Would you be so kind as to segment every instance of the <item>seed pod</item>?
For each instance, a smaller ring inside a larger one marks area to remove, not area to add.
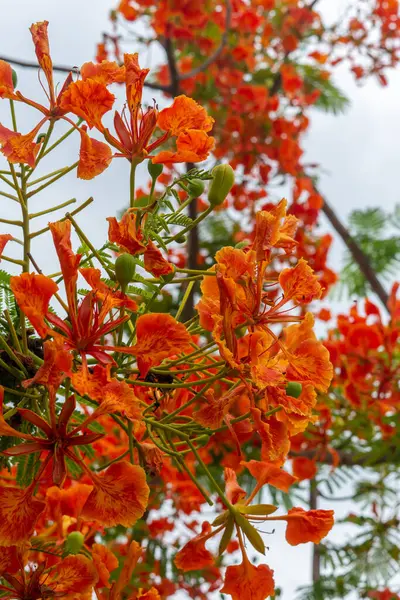
[[[222,165],[217,165],[212,171],[213,178],[210,185],[208,193],[208,199],[211,206],[218,206],[223,203],[234,184],[235,180],[235,176],[234,171],[229,164],[224,164]]]
[[[115,272],[116,278],[119,283],[121,287],[122,292],[125,292],[127,286],[132,280],[135,272],[136,264],[133,256],[127,253],[119,255],[115,262]]]
[[[299,397],[302,391],[302,384],[301,384],[297,382],[289,382],[286,387],[286,393],[287,395],[292,397],[297,398]]]
[[[82,548],[84,543],[84,537],[82,533],[77,531],[74,531],[69,534],[66,539],[64,548],[64,552],[66,555],[73,554],[78,554]]]
[[[160,176],[163,170],[163,165],[161,164],[153,164],[150,159],[147,164],[148,171],[152,179],[155,180]]]
[[[194,179],[188,183],[188,191],[191,197],[193,198],[197,198],[203,194],[205,188],[204,183],[202,180],[198,179]]]

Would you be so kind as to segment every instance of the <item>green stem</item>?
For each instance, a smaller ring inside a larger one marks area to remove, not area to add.
[[[186,304],[190,296],[193,287],[195,282],[191,281],[187,287],[177,312],[174,318],[178,321],[180,318]]]
[[[55,206],[36,213],[31,213],[28,218],[32,219],[41,216],[46,215],[57,210],[65,207],[76,202],[76,198],[73,198],[61,204]]]
[[[132,209],[135,205],[135,182],[136,170],[138,163],[134,160],[133,159],[131,163],[130,176],[130,206]]]
[[[114,272],[110,269],[109,269],[107,265],[88,238],[87,237],[72,216],[72,213],[66,213],[66,218],[70,220],[74,227],[77,233],[81,240],[86,244],[103,267],[106,271],[110,278],[114,279]]]
[[[95,198],[91,197],[80,206],[75,209],[69,213],[66,213],[70,215],[70,216],[78,214],[80,212],[90,204],[94,199]],[[49,226],[46,227],[31,234],[30,235],[31,240],[32,239],[40,235],[41,235],[49,230]],[[63,221],[67,218],[71,218],[66,215],[65,216],[58,220]]]
[[[47,187],[51,185],[56,181],[77,167],[79,161],[75,162],[75,163],[64,169],[57,175],[51,179],[41,186],[32,191],[27,194],[27,197],[31,197],[35,195]]]

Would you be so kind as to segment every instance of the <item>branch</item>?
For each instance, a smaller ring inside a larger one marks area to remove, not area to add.
[[[388,306],[387,306],[389,298],[388,294],[382,285],[370,263],[370,260],[351,235],[347,228],[343,224],[331,206],[324,197],[324,203],[322,209],[323,212],[333,227],[340,236],[355,260],[374,293],[376,294],[388,312],[390,312]],[[315,188],[318,194],[320,192]]]
[[[398,464],[399,460],[398,453],[396,456],[396,448],[392,446],[387,448],[386,454],[373,461],[368,453],[361,454],[353,454],[350,452],[345,452],[341,450],[337,450],[340,466],[346,466],[350,467],[355,466],[368,467],[372,468],[376,466],[387,464]],[[315,459],[319,464],[333,465],[333,457],[331,453],[325,452],[321,457],[320,449],[316,448],[317,449],[306,450],[298,452],[291,451],[288,458],[304,457],[313,460]]]
[[[228,40],[228,36],[231,25],[232,11],[231,0],[226,0],[226,11],[225,26],[223,34],[221,40],[220,44],[214,52],[200,65],[196,67],[189,72],[184,74],[179,74],[179,80],[182,81],[188,79],[197,75],[206,70],[211,64],[215,62],[222,52],[226,45]]]
[[[35,69],[40,69],[38,63],[19,59],[2,56],[0,56],[0,60],[2,60],[12,65],[19,66],[24,68]],[[171,93],[170,86],[164,86],[160,84],[145,81],[144,86],[148,88],[166,93]],[[80,71],[79,67],[75,66],[53,65],[53,71],[59,72],[66,73],[74,72],[79,73]]]

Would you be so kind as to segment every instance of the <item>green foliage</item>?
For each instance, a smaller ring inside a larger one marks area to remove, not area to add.
[[[350,233],[367,257],[372,267],[378,276],[385,278],[396,277],[400,260],[400,237],[398,232],[400,228],[400,206],[396,206],[393,213],[389,213],[380,208],[371,208],[353,211],[349,218],[349,227]],[[370,290],[368,282],[347,250],[345,257],[345,261],[340,280],[340,290],[346,289],[350,295],[361,297],[367,295]]]
[[[307,89],[308,87],[310,92],[314,90],[318,90],[320,95],[314,106],[326,112],[335,115],[342,113],[349,107],[350,101],[345,95],[330,79],[326,79],[323,77],[320,69],[309,65],[296,66],[296,67],[303,78]]]

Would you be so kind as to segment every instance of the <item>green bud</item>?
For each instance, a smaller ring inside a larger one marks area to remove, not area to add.
[[[155,180],[160,176],[163,170],[163,165],[161,164],[153,164],[150,159],[147,164],[148,171],[152,179]]]
[[[243,240],[235,245],[236,250],[237,249],[241,249],[248,246],[251,242],[248,240]]]
[[[189,182],[187,187],[189,192],[190,196],[194,198],[198,198],[200,196],[204,193],[205,186],[203,181],[199,179],[193,179],[193,180]]]
[[[234,184],[235,180],[235,176],[234,171],[229,164],[224,164],[220,165],[217,165],[212,171],[213,178],[210,185],[208,193],[208,199],[212,207],[213,206],[218,206],[223,203]]]
[[[292,397],[297,398],[299,397],[302,391],[302,384],[301,384],[297,382],[289,382],[286,387],[286,393],[287,395]]]
[[[175,275],[175,268],[173,268],[173,271],[165,275],[162,275],[160,278],[161,281],[167,283],[168,283],[174,279]]]
[[[82,533],[77,531],[74,531],[69,534],[66,539],[64,549],[64,553],[68,555],[71,554],[78,554],[82,548],[84,541],[84,537]]]
[[[46,134],[44,133],[40,133],[42,134],[39,134],[36,140],[37,145],[38,144],[42,143],[45,139],[46,138]]]
[[[179,244],[184,244],[186,241],[186,236],[184,235],[182,235],[176,238],[176,242]]]
[[[16,72],[13,68],[12,70],[12,80],[14,88],[16,88],[18,83],[18,77]]]
[[[115,272],[116,278],[120,285],[123,292],[125,292],[126,287],[132,280],[135,273],[136,264],[133,256],[127,253],[125,253],[117,257],[115,264]]]

